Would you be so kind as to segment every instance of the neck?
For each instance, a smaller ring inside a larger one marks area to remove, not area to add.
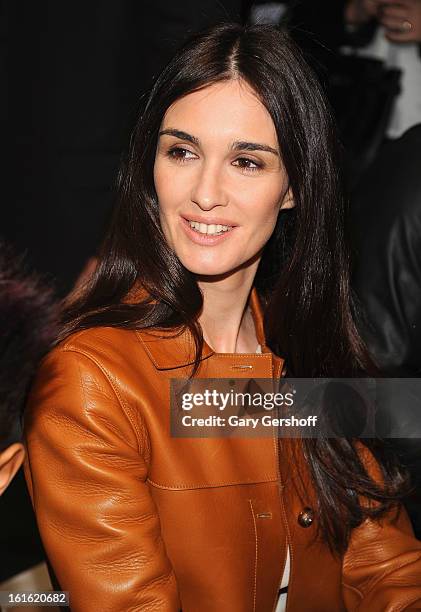
[[[226,277],[198,277],[198,284],[203,294],[203,309],[199,319],[202,328],[205,341],[217,353],[255,353],[258,343],[253,320],[250,309],[246,307],[257,268],[258,262],[256,262],[250,267],[238,270]]]

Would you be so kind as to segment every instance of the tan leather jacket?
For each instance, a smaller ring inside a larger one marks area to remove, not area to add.
[[[191,340],[187,332],[176,338],[158,338],[151,333],[105,328],[97,328],[75,334],[50,353],[42,365],[30,398],[26,419],[27,450],[26,475],[45,549],[62,589],[69,591],[72,611],[145,612],[266,612],[274,611],[288,546],[292,555],[287,612],[336,612],[344,610],[367,612],[421,610],[421,543],[415,540],[404,511],[395,522],[390,516],[380,524],[368,521],[354,531],[345,558],[336,558],[315,536],[317,519],[306,528],[302,509],[315,506],[310,486],[297,486],[297,475],[306,484],[305,464],[288,465],[274,438],[244,439],[238,438],[176,439],[169,436],[169,378],[186,377],[192,369]],[[216,354],[206,345],[198,377],[279,377],[283,362],[264,345],[261,309],[255,290],[251,294],[252,310],[263,354]]]

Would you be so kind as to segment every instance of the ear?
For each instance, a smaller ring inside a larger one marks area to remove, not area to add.
[[[0,495],[2,495],[22,464],[24,459],[25,453],[24,446],[20,443],[14,443],[0,453]]]
[[[291,188],[289,187],[284,196],[281,202],[280,209],[291,209],[295,207],[295,204]]]

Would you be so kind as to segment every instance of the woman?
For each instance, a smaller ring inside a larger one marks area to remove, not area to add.
[[[405,515],[395,504],[404,476],[382,449],[371,443],[373,453],[349,440],[304,440],[302,444],[277,444],[276,438],[176,438],[169,435],[169,384],[171,378],[279,378],[283,370],[294,376],[353,376],[364,372],[369,363],[351,317],[343,223],[343,208],[336,166],[332,124],[316,81],[287,35],[270,28],[222,25],[190,42],[158,78],[133,137],[129,158],[122,173],[119,204],[92,283],[68,304],[61,341],[44,362],[34,387],[26,419],[28,458],[26,473],[45,548],[61,588],[69,590],[71,610],[264,611],[282,610],[288,584],[288,611],[420,609],[421,546],[414,538]]]
[[[345,7],[345,20],[351,30],[355,30],[358,37],[359,28],[374,26],[372,30],[368,29],[369,39],[361,43],[357,42],[355,53],[360,56],[383,61],[388,68],[401,72],[398,90],[385,129],[385,135],[390,139],[398,139],[408,130],[421,122],[421,0],[349,0]]]

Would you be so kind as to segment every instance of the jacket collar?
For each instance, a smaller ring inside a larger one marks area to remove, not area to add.
[[[155,330],[144,329],[136,332],[148,355],[157,369],[174,369],[190,365],[194,363],[194,341],[191,333],[186,327],[179,330]],[[270,352],[265,343],[263,328],[263,315],[260,301],[257,294],[257,290],[253,287],[250,293],[249,302],[256,329],[256,334],[258,341],[262,348],[262,352]],[[215,353],[204,340],[201,360],[207,359]]]

